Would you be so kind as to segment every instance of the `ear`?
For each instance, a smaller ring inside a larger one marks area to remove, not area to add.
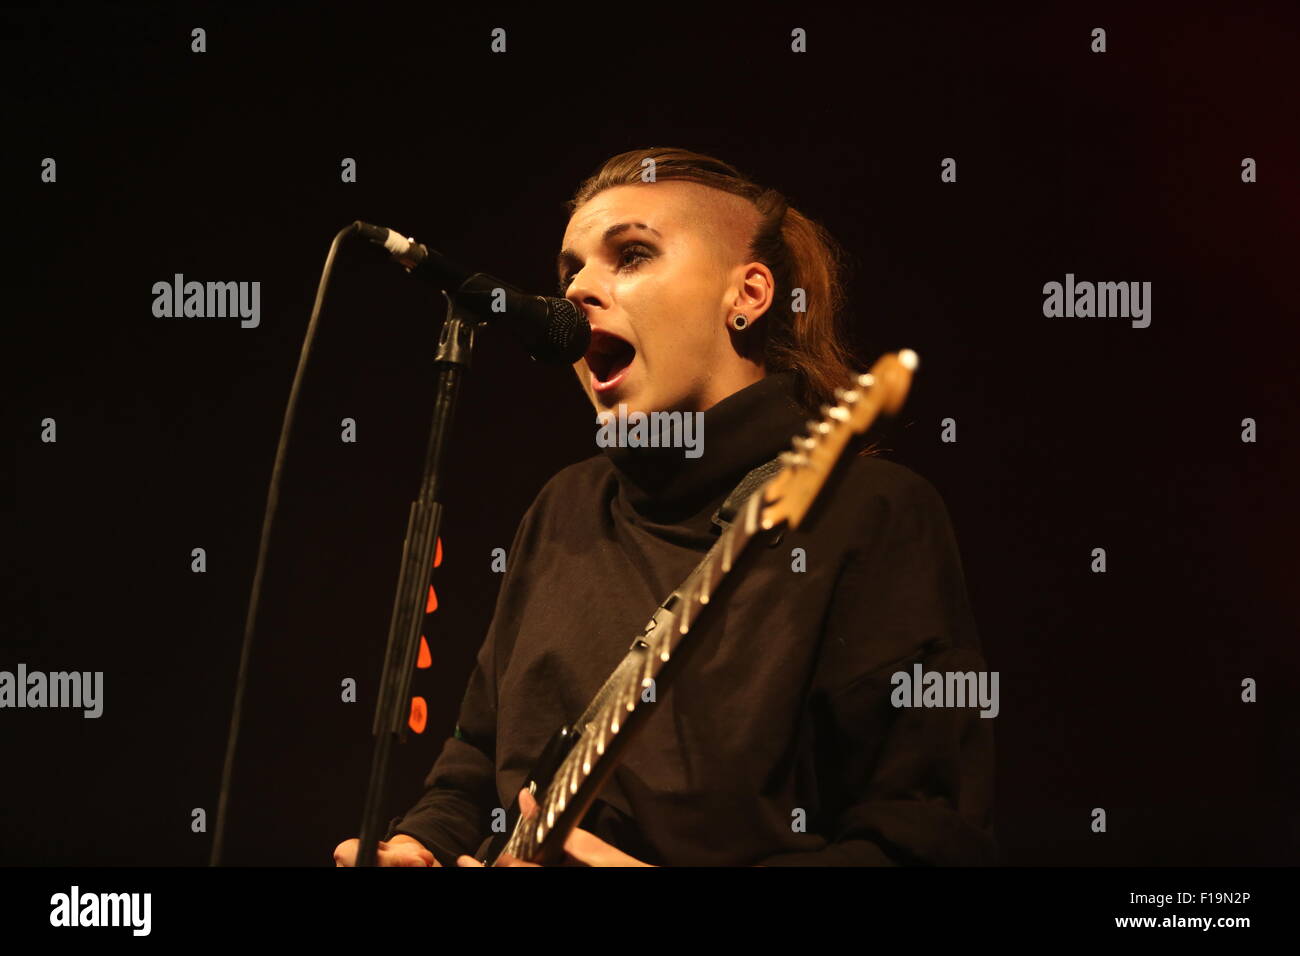
[[[765,264],[755,261],[738,267],[736,275],[736,286],[729,300],[730,314],[743,313],[748,319],[751,326],[773,305],[775,293],[775,282],[771,271]]]

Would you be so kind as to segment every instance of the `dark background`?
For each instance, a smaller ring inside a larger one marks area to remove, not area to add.
[[[549,6],[517,11],[432,5],[423,20],[362,4],[341,12],[8,11],[4,14],[5,178],[11,250],[5,254],[14,510],[5,532],[10,598],[0,669],[105,671],[104,712],[4,710],[0,863],[205,864],[209,853],[242,631],[275,444],[325,252],[333,233],[356,218],[390,225],[517,284],[549,293],[569,195],[607,156],[636,146],[680,146],[719,156],[782,191],[853,253],[848,308],[864,368],[882,352],[915,347],[923,362],[889,455],[933,481],[949,504],[989,665],[1001,674],[996,828],[1010,862],[1025,864],[1279,864],[1300,860],[1296,455],[1297,18],[1290,5],[1143,17],[1090,3],[1040,15],[900,16],[802,4],[782,10]],[[427,441],[440,296],[352,248],[340,258],[299,410],[273,539],[231,803],[227,863],[328,865],[336,842],[356,833],[371,752],[370,726],[405,524]],[[543,483],[559,468],[592,454],[590,408],[570,372],[534,365],[501,333],[481,335],[446,474],[440,608],[427,622],[435,666],[415,674],[413,691],[430,699],[429,728],[396,754],[388,816],[410,806],[451,725],[501,580],[488,566]],[[262,323],[153,317],[151,285],[179,271],[188,279],[262,282]],[[1152,320],[1043,318],[1041,287],[1070,273],[1089,281],[1152,281]],[[492,27],[507,28],[508,54],[487,51]],[[794,26],[807,28],[810,53],[788,51]],[[1094,26],[1107,28],[1109,53],[1088,52]],[[341,418],[359,421],[359,443],[339,441]],[[1090,573],[1091,548],[1107,548],[1108,573]],[[958,183],[940,183],[939,161],[957,158]],[[360,703],[339,702],[344,677],[358,680]],[[957,419],[958,443],[940,443],[940,419]],[[1259,681],[1259,703],[1239,701],[1243,677]],[[1108,810],[1108,833],[1090,832],[1091,808]],[[1240,182],[1244,156],[1258,160],[1259,183]],[[207,549],[208,573],[190,572],[191,548]],[[357,159],[358,183],[340,183],[342,158]],[[207,53],[189,52],[193,26],[207,29]],[[57,184],[39,181],[43,157],[57,159]],[[44,417],[57,419],[58,444],[39,441]],[[194,807],[207,809],[209,833],[190,832]],[[1258,421],[1258,443],[1239,440],[1245,416]]]

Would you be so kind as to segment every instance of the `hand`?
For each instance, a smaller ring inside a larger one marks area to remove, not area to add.
[[[575,828],[565,841],[566,862],[594,866],[612,867],[621,866],[651,866],[623,852],[587,831]],[[521,813],[527,818],[538,812],[536,802],[527,789],[521,789],[519,797]],[[538,864],[521,861],[504,853],[497,862],[496,866],[538,866]],[[462,855],[457,858],[457,866],[481,866],[484,865],[468,855]]]
[[[441,866],[431,852],[416,839],[405,834],[396,834],[391,841],[379,841],[377,845],[378,866],[407,866],[436,867]],[[359,839],[353,838],[344,841],[337,846],[333,855],[337,867],[353,867],[356,863],[356,858],[359,848]]]

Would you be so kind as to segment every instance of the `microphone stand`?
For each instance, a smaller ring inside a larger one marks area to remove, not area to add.
[[[363,814],[356,866],[377,865],[377,848],[383,823],[382,809],[393,739],[405,742],[409,713],[409,692],[426,604],[443,506],[438,500],[442,459],[463,378],[471,362],[475,323],[457,315],[452,297],[443,290],[447,311],[436,352],[437,387],[431,431],[419,496],[411,505],[399,577],[394,603],[373,728],[376,739]]]

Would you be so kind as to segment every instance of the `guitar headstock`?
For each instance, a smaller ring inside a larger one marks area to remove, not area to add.
[[[809,422],[807,434],[794,437],[792,450],[781,455],[782,468],[764,487],[760,524],[766,530],[784,521],[791,527],[797,527],[837,462],[850,437],[868,430],[881,414],[893,415],[902,407],[910,387],[912,375],[919,363],[918,355],[909,348],[880,357],[869,372],[856,376],[848,386],[835,390],[835,406],[822,406],[822,419]]]

